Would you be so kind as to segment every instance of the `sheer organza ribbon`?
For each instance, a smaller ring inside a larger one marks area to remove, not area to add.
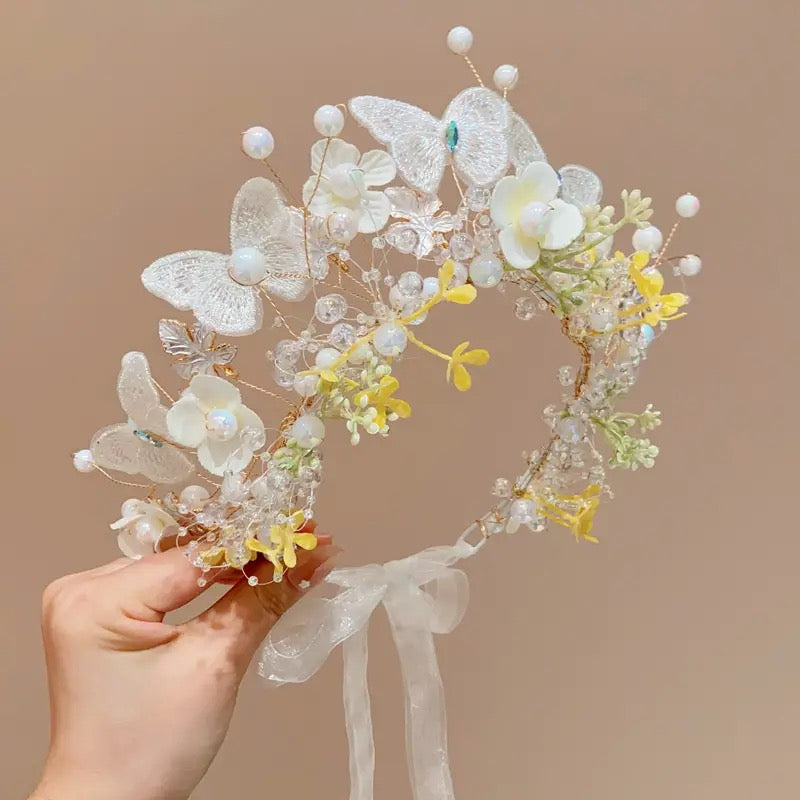
[[[372,612],[381,604],[385,606],[400,659],[405,690],[406,742],[409,771],[415,800],[451,800],[454,796],[448,761],[444,693],[432,635],[453,631],[462,618],[468,602],[468,582],[465,574],[452,565],[473,555],[482,546],[467,543],[468,530],[454,545],[430,548],[398,561],[333,570],[325,581],[337,589],[332,597],[308,596],[288,611],[274,627],[265,643],[259,667],[260,674],[274,683],[298,683],[306,681],[321,667],[336,646],[343,643],[344,665],[343,691],[346,726],[350,750],[351,800],[373,800],[374,746],[367,676],[367,629]]]

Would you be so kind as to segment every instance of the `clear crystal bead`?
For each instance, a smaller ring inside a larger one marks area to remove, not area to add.
[[[417,244],[418,238],[416,232],[410,228],[404,228],[393,233],[391,239],[391,243],[395,249],[404,254],[409,254],[414,251]]]
[[[465,233],[455,233],[450,240],[450,249],[452,257],[458,261],[465,261],[470,259],[474,255],[475,249],[474,243],[472,237]]]
[[[525,321],[532,319],[536,313],[536,304],[533,298],[525,296],[521,296],[516,299],[514,306],[515,314],[518,319]]]
[[[347,302],[343,295],[334,293],[320,297],[316,302],[315,307],[315,315],[318,320],[326,324],[332,324],[342,319],[347,312],[348,306]]]
[[[501,477],[496,479],[493,486],[492,493],[495,496],[501,498],[507,498],[511,496],[511,484],[509,480]]]
[[[572,385],[575,379],[574,369],[570,366],[561,366],[558,371],[558,380],[561,385],[566,387]]]
[[[421,294],[423,286],[423,278],[417,271],[408,271],[401,274],[397,283],[397,288],[401,294],[408,298],[413,298],[417,297]]]
[[[329,343],[338,349],[344,350],[351,346],[355,341],[357,337],[356,331],[354,327],[348,323],[341,322],[334,325],[329,334],[328,339]]]
[[[466,193],[466,202],[469,209],[474,212],[478,212],[488,208],[491,196],[489,190],[483,187],[471,186]]]
[[[493,252],[496,250],[496,240],[494,234],[490,229],[482,228],[477,231],[474,238],[475,247],[480,253]]]

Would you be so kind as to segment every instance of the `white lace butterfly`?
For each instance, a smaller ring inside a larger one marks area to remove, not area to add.
[[[557,170],[561,181],[560,196],[563,200],[581,208],[599,203],[602,196],[602,182],[594,172],[583,166],[574,164],[567,164]],[[516,113],[512,113],[509,131],[510,160],[519,174],[530,164],[537,161],[547,161],[546,155],[537,138],[525,120]]]
[[[200,323],[221,334],[235,336],[252,334],[261,327],[263,320],[262,290],[288,301],[300,301],[306,296],[311,287],[303,241],[303,215],[298,209],[288,208],[276,186],[268,178],[249,179],[236,194],[231,215],[230,238],[232,253],[248,248],[258,261],[262,255],[261,270],[248,285],[234,280],[229,271],[231,256],[210,251],[194,250],[172,254],[159,259],[143,271],[142,282],[147,290],[181,310],[192,310]]]
[[[117,390],[121,406],[128,416],[128,421],[103,428],[92,437],[90,448],[95,463],[102,467],[132,475],[141,474],[156,483],[170,484],[185,480],[194,470],[194,466],[184,454],[164,440],[168,435],[166,423],[167,408],[160,403],[158,392],[152,380],[146,356],[139,352],[131,352],[124,355],[117,385]]]
[[[400,101],[372,96],[355,97],[349,101],[350,112],[359,124],[365,127],[376,140],[386,145],[407,185],[425,194],[435,195],[450,157],[458,175],[469,185],[486,186],[493,184],[505,173],[509,163],[509,127],[511,119],[510,106],[504,99],[489,89],[476,87],[464,90],[451,101],[442,118],[438,119],[424,110]]]

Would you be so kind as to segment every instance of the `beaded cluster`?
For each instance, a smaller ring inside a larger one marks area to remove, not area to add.
[[[443,304],[471,305],[484,290],[514,293],[514,312],[521,321],[551,315],[579,354],[578,365],[558,369],[561,401],[543,410],[549,438],[539,450],[524,454],[525,466],[516,479],[498,478],[493,485],[494,504],[478,521],[483,536],[561,526],[582,540],[596,541],[592,526],[602,496],[610,496],[608,469],[652,467],[659,448],[647,436],[662,421],[651,405],[637,412],[617,410],[618,401],[629,392],[654,340],[686,312],[687,294],[664,291],[664,269],[681,280],[701,271],[697,255],[667,256],[670,241],[651,222],[651,200],[638,190],[622,192],[619,208],[601,204],[602,186],[597,174],[580,165],[551,166],[533,131],[506,99],[519,78],[517,67],[502,64],[493,74],[496,91],[485,86],[468,56],[474,38],[468,29],[456,26],[446,37],[450,50],[464,57],[478,83],[456,95],[440,118],[405,102],[369,96],[318,108],[312,120],[321,138],[311,147],[310,174],[295,201],[271,165],[275,139],[265,127],[250,127],[241,138],[244,153],[267,167],[270,177],[250,178],[234,197],[228,253],[192,249],[160,258],[143,271],[145,288],[194,320],[161,319],[157,333],[176,375],[187,383],[175,398],[154,379],[144,353],[125,354],[116,388],[126,420],[97,431],[87,449],[74,453],[74,466],[143,491],[123,504],[121,518],[112,524],[123,552],[134,559],[167,546],[182,546],[203,574],[220,567],[238,567],[257,585],[247,566],[261,557],[272,564],[271,580],[278,581],[297,563],[297,548],[312,549],[318,544],[310,522],[322,476],[322,447],[327,425],[345,425],[354,446],[365,436],[383,436],[412,413],[409,403],[398,396],[403,353],[414,348],[442,361],[444,378],[460,391],[469,390],[475,371],[489,360],[489,352],[464,340],[451,349],[435,346],[420,335],[425,319]],[[228,341],[263,329],[265,306],[275,311],[273,329],[279,338],[267,353],[270,389],[246,381],[235,366],[238,346]],[[282,399],[288,409],[272,430],[251,406],[260,394]],[[364,153],[341,137],[348,114],[381,145]],[[678,217],[693,217],[700,207],[696,197],[686,193],[675,202]],[[304,327],[291,325],[281,303],[311,310]],[[444,183],[456,188],[458,204],[448,211],[439,196]],[[629,251],[615,249],[614,240],[626,226],[634,230]],[[144,476],[146,483],[124,480],[114,473]]]

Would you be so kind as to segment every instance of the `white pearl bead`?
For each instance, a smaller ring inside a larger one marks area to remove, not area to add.
[[[397,356],[404,351],[407,345],[407,334],[403,327],[393,322],[388,322],[379,326],[376,330],[373,338],[373,342],[376,350],[381,354],[385,356],[392,357]]]
[[[518,223],[521,230],[527,237],[538,237],[541,233],[540,227],[543,220],[549,209],[547,204],[540,202],[530,202],[524,206],[520,212],[518,219]]]
[[[212,409],[206,416],[206,429],[210,438],[217,441],[224,442],[229,441],[235,437],[238,430],[238,421],[236,417],[229,409]]]
[[[496,87],[502,91],[512,90],[518,81],[519,73],[517,66],[506,64],[500,66],[495,70],[493,78]]]
[[[345,120],[344,115],[341,109],[332,105],[322,105],[316,110],[313,120],[315,128],[320,135],[327,137],[336,137],[343,129]]]
[[[656,253],[661,249],[663,242],[663,236],[660,230],[652,224],[644,228],[636,230],[632,238],[632,243],[635,250],[652,253]]]
[[[245,153],[252,158],[258,160],[263,160],[269,157],[274,149],[274,140],[273,136],[269,130],[261,126],[256,126],[250,128],[244,132],[242,139],[242,147]]]
[[[456,26],[449,31],[447,38],[447,44],[449,49],[454,53],[460,55],[465,55],[471,49],[474,38],[470,29],[464,26]]]
[[[294,391],[303,397],[310,397],[316,394],[319,382],[317,375],[303,375],[297,374],[294,379],[293,384]]]
[[[501,261],[497,257],[490,253],[485,253],[477,255],[472,261],[469,268],[469,276],[474,284],[479,287],[486,288],[490,288],[496,286],[501,280],[503,273],[503,266]]]
[[[331,212],[327,219],[327,229],[329,234],[333,240],[341,244],[348,244],[357,235],[358,231],[359,218],[354,210],[344,207],[340,207]]]
[[[290,437],[295,439],[300,446],[304,448],[310,449],[320,444],[324,438],[325,434],[325,426],[320,418],[312,414],[303,414],[292,425],[289,432]]]
[[[700,208],[700,202],[697,197],[690,193],[687,193],[677,198],[675,206],[678,215],[684,218],[690,218],[695,216],[698,212]]]
[[[248,286],[255,285],[263,281],[266,276],[268,268],[265,256],[258,248],[249,246],[235,249],[231,255],[228,268],[230,276],[238,283]]]
[[[328,369],[339,359],[342,354],[336,348],[330,347],[326,347],[319,350],[315,358],[315,364],[318,369]]]
[[[210,499],[210,492],[205,487],[198,485],[189,485],[182,490],[179,496],[179,502],[190,509],[195,509],[200,507]]]
[[[679,260],[679,269],[682,275],[689,277],[696,276],[700,271],[702,267],[702,260],[697,256],[692,254],[684,257]]]
[[[83,473],[90,473],[94,468],[94,460],[91,451],[88,449],[83,449],[73,454],[73,465],[76,470]]]

